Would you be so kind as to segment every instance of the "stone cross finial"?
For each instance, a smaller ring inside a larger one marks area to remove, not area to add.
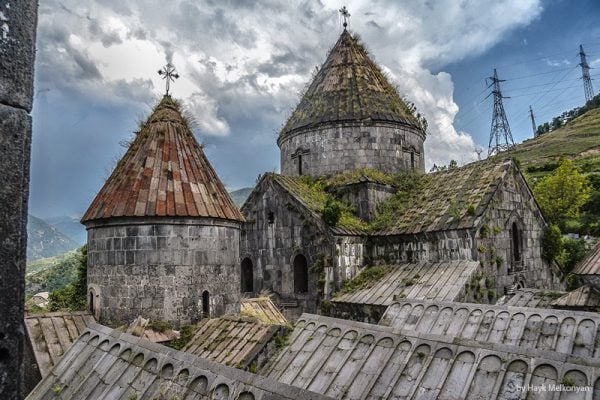
[[[343,6],[339,11],[342,16],[344,20],[343,24],[344,28],[345,30],[347,26],[347,21],[350,16],[350,14],[347,9],[346,6]]]
[[[169,95],[170,82],[174,80],[179,78],[179,76],[176,71],[175,67],[170,63],[167,63],[162,69],[158,71],[158,74],[162,76],[166,83],[166,95]]]

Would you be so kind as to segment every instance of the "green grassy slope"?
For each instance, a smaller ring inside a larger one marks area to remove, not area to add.
[[[512,154],[521,162],[521,167],[529,176],[535,180],[549,173],[557,166],[557,162],[560,157],[567,157],[574,160],[584,173],[600,173],[600,108],[596,108],[578,117],[563,127],[517,145]]]

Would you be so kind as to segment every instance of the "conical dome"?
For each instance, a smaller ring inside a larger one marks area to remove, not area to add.
[[[156,107],[131,145],[82,218],[82,222],[119,217],[207,217],[239,221],[243,221],[243,217],[232,201],[182,116],[177,102],[167,95]]]
[[[281,131],[280,137],[299,129],[315,127],[323,123],[355,121],[370,119],[374,121],[398,122],[420,127],[407,106],[376,64],[372,61],[364,48],[348,31],[344,30],[337,42],[296,108]]]

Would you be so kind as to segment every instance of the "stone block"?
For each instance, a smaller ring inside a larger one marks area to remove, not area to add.
[[[29,111],[31,111],[33,94],[33,75],[35,51],[35,44],[37,17],[37,1],[31,0],[0,1],[0,103]]]

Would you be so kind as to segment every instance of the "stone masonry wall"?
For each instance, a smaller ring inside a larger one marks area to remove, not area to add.
[[[336,189],[336,194],[341,200],[353,205],[356,209],[357,216],[366,221],[370,222],[374,220],[377,214],[378,206],[383,202],[391,197],[397,190],[391,186],[367,181],[346,185]]]
[[[263,181],[258,195],[251,197],[242,209],[246,219],[241,236],[241,259],[249,258],[253,264],[254,292],[268,290],[276,296],[275,300],[282,308],[287,320],[294,321],[304,312],[316,313],[317,309],[319,293],[324,285],[320,271],[316,271],[314,267],[323,261],[323,257],[332,256],[332,245],[329,238],[323,234],[319,227],[308,220],[296,209],[294,200],[282,191],[277,189],[271,181]],[[304,255],[308,262],[308,293],[294,293],[293,259],[299,254]],[[269,223],[270,214],[273,222]]]
[[[188,220],[150,219],[113,222],[88,227],[88,289],[94,297],[94,312],[101,323],[113,325],[131,321],[139,315],[152,320],[170,321],[178,326],[193,323],[201,319],[203,310],[202,295],[205,290],[209,292],[209,310],[211,316],[239,312],[240,284],[239,261],[239,224],[231,222],[210,219]]]
[[[29,114],[32,108],[33,92],[33,77],[37,15],[37,0],[0,0],[0,169],[2,173],[2,186],[0,190],[0,236],[2,243],[0,252],[0,398],[10,400],[22,397],[23,366],[23,352],[25,341],[25,333],[23,325],[24,307],[24,281],[26,262],[26,238],[31,130],[31,118]]]
[[[287,135],[278,141],[281,152],[281,172],[285,175],[299,175],[299,154],[302,160],[302,174],[312,176],[330,175],[362,168],[371,168],[387,173],[396,173],[400,170],[411,170],[411,153],[412,149],[415,168],[424,172],[424,156],[423,143],[425,138],[422,132],[413,127],[399,124],[374,123],[370,124],[352,124],[348,123],[331,126],[323,126],[317,129],[300,131]]]
[[[476,234],[475,243],[476,256],[483,268],[484,275],[495,278],[495,288],[501,296],[505,289],[517,285],[524,287],[559,290],[564,288],[552,271],[551,267],[542,256],[542,243],[545,226],[543,218],[521,175],[515,170],[511,170],[500,188],[496,192]],[[520,230],[521,262],[513,260],[511,228],[515,222]]]

